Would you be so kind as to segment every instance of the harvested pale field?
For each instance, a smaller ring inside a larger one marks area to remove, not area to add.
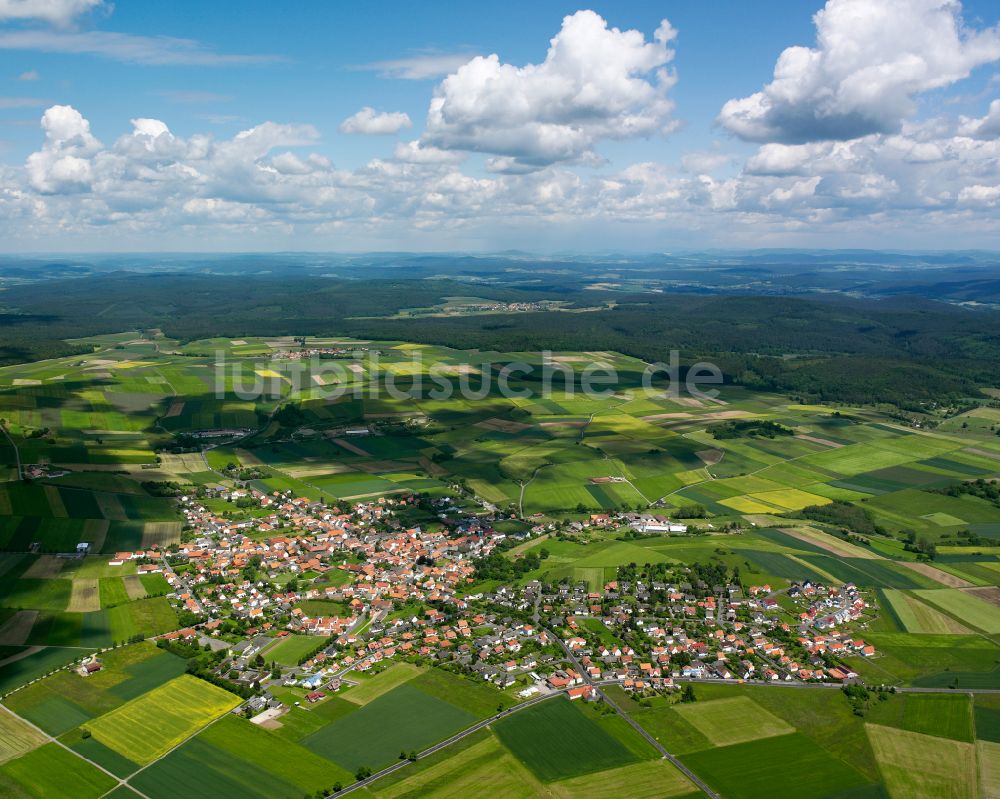
[[[26,578],[47,579],[52,579],[58,577],[66,561],[53,555],[42,555],[25,571],[22,577]]]
[[[105,519],[119,521],[128,521],[128,516],[117,494],[97,492],[94,495],[100,510]]]
[[[11,646],[19,646],[25,644],[38,615],[38,611],[30,610],[26,611],[18,611],[2,625],[0,625],[0,645]]]
[[[531,425],[498,418],[491,418],[475,424],[474,426],[484,429],[495,431],[511,433],[516,433],[531,428]]]
[[[666,760],[656,759],[637,763],[552,783],[548,787],[552,794],[561,799],[603,799],[607,797],[627,795],[631,799],[664,799],[668,797],[691,796],[695,794],[695,787],[682,773]]]
[[[58,487],[53,485],[45,485],[43,489],[50,507],[53,516],[57,518],[68,518],[68,513],[64,504]]]
[[[46,736],[5,708],[0,711],[0,764],[20,756],[38,747],[48,740]]]
[[[167,472],[180,473],[199,472],[209,470],[203,453],[184,453],[178,454],[164,453],[160,453],[161,461],[159,465],[159,469]],[[150,470],[143,470],[144,474]]]
[[[180,416],[183,413],[185,405],[185,400],[173,400],[165,415],[165,418],[172,418]]]
[[[239,448],[234,451],[242,465],[247,466],[257,466],[264,465],[264,462],[254,454],[246,449]]]
[[[976,748],[973,744],[872,724],[866,724],[868,737],[890,796],[896,799],[971,799],[977,796],[977,767]]]
[[[712,421],[734,419],[751,418],[755,415],[747,411],[735,410],[729,411],[716,411],[699,415],[697,420]]]
[[[11,382],[15,386],[38,386],[43,384],[41,380],[25,378],[16,378]]]
[[[708,466],[715,465],[722,461],[724,454],[724,450],[716,449],[709,449],[707,450],[701,450],[694,453]]]
[[[714,746],[722,747],[758,739],[789,734],[795,731],[787,722],[772,714],[748,697],[738,696],[696,703],[675,705],[674,710],[706,737]]]
[[[976,743],[979,763],[979,783],[981,799],[1000,799],[1000,743],[981,740]]]
[[[410,489],[404,488],[398,488],[396,489],[391,489],[366,493],[343,497],[344,500],[350,500],[350,501],[367,499],[373,497],[389,496],[390,495],[402,493],[409,493]]]
[[[701,408],[705,406],[699,399],[691,397],[664,397],[673,403],[686,407]]]
[[[79,578],[72,581],[72,591],[67,607],[67,611],[80,613],[97,611],[101,609],[99,589],[99,582],[97,578]]]
[[[866,559],[883,559],[881,556],[867,549],[849,544],[823,532],[807,526],[801,527],[781,527],[781,531],[793,537],[826,550],[832,554],[842,557],[846,557]]]
[[[341,438],[334,438],[333,442],[349,452],[365,457],[371,457],[371,454],[357,446]]]
[[[323,463],[315,466],[289,467],[282,469],[283,472],[294,478],[306,478],[354,471],[351,467],[344,464]]]
[[[1000,452],[987,450],[976,448],[966,448],[963,452],[993,459],[997,459],[1000,460]]]
[[[796,434],[795,438],[828,447],[837,448],[844,446],[843,444],[807,434]]]
[[[898,561],[899,564],[930,578],[948,587],[955,588],[966,588],[973,587],[974,584],[959,577],[944,571],[926,563],[903,561]]]
[[[104,544],[110,524],[108,520],[104,519],[87,519],[84,523],[82,538],[85,541],[90,543],[92,552],[99,552],[103,548]]]
[[[1000,588],[991,586],[989,587],[962,587],[965,592],[975,596],[996,606],[1000,607]]]
[[[179,543],[182,524],[178,521],[161,521],[157,522],[146,522],[143,527],[142,548],[157,546],[162,549],[174,544]]]
[[[139,575],[127,575],[122,578],[124,583],[127,594],[130,600],[136,600],[146,598],[146,590],[141,581]]]
[[[695,419],[698,417],[688,412],[673,412],[671,413],[659,413],[640,417],[641,421],[654,422],[664,420]]]

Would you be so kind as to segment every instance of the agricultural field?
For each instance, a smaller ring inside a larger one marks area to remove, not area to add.
[[[182,675],[87,723],[86,728],[96,740],[135,763],[143,765],[161,756],[201,728],[238,704],[237,697],[208,683],[186,675]]]
[[[501,742],[542,782],[552,782],[626,765],[639,759],[625,745],[610,734],[568,699],[556,698],[519,712],[496,723],[494,729]]]
[[[977,795],[977,756],[975,744],[870,724],[867,727],[870,741],[890,795],[908,799],[955,798],[973,797]]]
[[[265,653],[268,660],[273,660],[284,665],[296,665],[300,659],[314,651],[321,640],[314,637],[301,635],[290,635],[281,639],[275,644],[269,647]]]
[[[115,787],[116,782],[114,778],[54,743],[48,743],[0,766],[0,792],[13,797],[34,797],[38,799],[97,799]]]
[[[468,361],[540,359],[527,353],[478,353],[390,341],[369,342],[382,353],[338,361],[340,387],[359,388],[370,374],[391,377],[415,396],[323,395],[334,379],[321,369],[297,383],[272,352],[291,346],[289,338],[173,342],[137,334],[97,342],[95,353],[0,369],[0,412],[23,461],[52,473],[20,481],[9,463],[0,468],[0,691],[8,708],[117,775],[140,771],[134,786],[153,799],[182,794],[297,797],[351,781],[358,767],[381,768],[408,751],[424,749],[514,703],[516,695],[440,669],[400,662],[374,675],[348,675],[344,690],[308,707],[301,687],[274,686],[275,696],[302,703],[263,727],[227,715],[237,696],[185,674],[183,661],[148,644],[105,651],[105,670],[86,680],[64,670],[15,692],[24,683],[101,647],[176,630],[184,619],[162,574],[138,574],[134,561],[110,567],[109,554],[179,544],[183,523],[172,498],[154,495],[150,482],[232,487],[229,465],[259,469],[252,487],[345,503],[417,491],[481,511],[478,497],[505,513],[511,534],[552,522],[580,523],[519,544],[509,556],[540,555],[540,565],[518,580],[578,584],[597,592],[631,565],[705,563],[738,570],[743,582],[780,593],[794,582],[855,583],[870,601],[863,634],[879,654],[846,659],[868,683],[960,689],[955,694],[894,696],[857,718],[839,692],[699,685],[697,703],[632,703],[633,718],[724,796],[954,796],[976,789],[929,768],[904,773],[906,758],[953,759],[994,780],[1000,707],[968,699],[961,689],[1000,688],[1000,506],[955,487],[968,480],[1000,478],[1000,445],[989,426],[946,422],[930,431],[870,407],[805,405],[784,396],[728,387],[715,402],[673,398],[638,384],[645,363],[614,353],[597,354],[627,375],[613,395],[594,400],[573,391],[578,372],[545,397],[502,397],[493,387],[476,399],[436,399],[421,385],[434,358],[453,376],[480,379],[490,371]],[[498,795],[687,797],[695,788],[618,717],[557,697],[501,719],[469,741],[368,790],[377,797],[453,796],[489,783]],[[0,778],[22,793],[59,796],[60,786],[25,783],[34,758],[53,757],[37,734],[9,734],[0,715]],[[643,536],[589,525],[592,512],[651,510],[688,521],[693,533]],[[263,651],[265,660],[291,667],[313,652],[322,639],[293,633]],[[787,429],[781,436],[722,435],[720,425],[747,420],[774,422]],[[206,451],[164,452],[163,447],[222,430],[241,434],[218,437]],[[217,395],[212,368],[216,348],[236,363]],[[309,615],[346,613],[344,605],[315,599],[298,604]],[[617,635],[595,616],[579,625],[608,645]],[[552,359],[574,373],[594,354],[554,353]],[[436,515],[415,508],[406,525],[443,524]],[[266,386],[256,401],[237,396],[239,382]],[[81,795],[101,787],[101,772],[80,778]],[[335,568],[316,582],[321,587],[351,579]],[[235,506],[216,496],[210,510],[223,516]],[[389,621],[413,615],[412,602],[392,612]],[[82,543],[90,544],[86,556],[66,558]],[[797,623],[786,602],[778,617]]]
[[[679,705],[674,709],[681,717],[702,733],[713,746],[722,747],[753,740],[794,733],[794,728],[755,703],[749,697],[741,696],[685,705]]]
[[[301,744],[318,755],[328,758],[352,773],[362,766],[378,768],[396,759],[400,751],[420,750],[472,724],[477,719],[472,714],[444,700],[438,699],[408,683],[399,686],[332,722],[302,739]]]
[[[369,678],[361,680],[358,685],[350,688],[340,694],[342,698],[359,705],[364,705],[368,703],[399,686],[412,680],[421,674],[421,669],[408,663],[396,663],[385,670]]]
[[[206,798],[237,795],[265,799],[295,799],[340,782],[345,785],[354,780],[352,775],[332,762],[243,719],[226,716],[136,776],[131,782],[135,787],[154,799],[183,795]]]

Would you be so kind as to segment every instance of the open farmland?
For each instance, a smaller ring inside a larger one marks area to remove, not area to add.
[[[912,732],[868,724],[869,739],[891,795],[903,799],[962,799],[977,796],[977,762],[975,745]]]
[[[55,743],[48,743],[0,766],[0,786],[7,795],[15,797],[27,796],[39,799],[97,799],[115,787],[115,779]]]
[[[96,739],[118,753],[141,765],[158,758],[206,724],[214,720],[238,703],[238,699],[224,690],[187,675],[182,675],[87,723],[86,727]]]
[[[338,781],[347,784],[353,779],[351,775],[328,760],[242,719],[227,715],[129,781],[153,799],[168,798],[182,792],[186,796],[206,798],[237,795],[267,799],[298,799],[302,794],[328,788]]]
[[[735,799],[755,799],[777,795],[795,795],[807,797],[820,797],[834,793],[860,789],[870,781],[847,763],[835,757],[799,732],[777,737],[706,750],[682,756],[681,760],[723,795]],[[787,768],[788,763],[796,763],[796,769]],[[808,783],[802,780],[805,774],[809,775]]]
[[[494,725],[495,732],[505,746],[543,782],[551,782],[628,764],[636,760],[635,755],[565,698],[555,698],[503,719]]]
[[[342,697],[347,700],[359,705],[364,705],[418,676],[422,671],[409,663],[401,663],[392,666],[376,675],[362,681],[357,685],[342,693]]]
[[[267,656],[269,660],[273,660],[284,665],[296,665],[300,659],[315,650],[321,639],[309,636],[299,635],[291,635],[279,640],[267,650]]]
[[[720,747],[794,732],[794,728],[770,713],[746,696],[719,699],[708,702],[677,706],[676,712],[697,729],[715,746]]]
[[[673,399],[629,381],[605,399],[588,399],[562,388],[543,398],[321,397],[314,379],[296,391],[279,360],[240,368],[274,382],[275,392],[256,401],[212,397],[207,342],[118,344],[99,358],[70,358],[60,379],[14,384],[15,368],[0,370],[0,404],[26,461],[63,468],[68,474],[0,483],[0,645],[45,647],[0,667],[0,687],[11,687],[95,648],[197,625],[205,616],[182,593],[207,603],[228,580],[315,616],[345,615],[359,596],[374,635],[362,634],[355,650],[408,629],[413,646],[374,676],[347,672],[344,689],[313,704],[308,688],[281,682],[326,637],[294,632],[263,648],[265,674],[241,678],[222,650],[275,630],[300,629],[283,611],[276,627],[232,611],[233,623],[198,631],[219,641],[218,677],[263,682],[272,661],[285,669],[272,694],[293,707],[258,726],[225,714],[237,696],[183,674],[186,661],[166,653],[119,662],[130,646],[103,653],[106,669],[90,678],[63,671],[7,697],[9,707],[153,797],[231,795],[290,797],[351,783],[356,769],[395,763],[514,703],[532,668],[513,667],[506,660],[539,655],[533,647],[489,657],[516,682],[503,690],[468,670],[465,676],[429,666],[448,647],[494,635],[490,594],[501,581],[481,578],[458,581],[479,622],[437,650],[427,611],[453,611],[444,590],[429,603],[378,587],[387,619],[374,614],[369,590],[334,593],[357,580],[357,569],[380,561],[365,548],[331,554],[320,546],[322,561],[280,572],[272,563],[202,571],[197,554],[132,559],[126,553],[199,540],[200,532],[182,528],[172,492],[197,493],[221,529],[239,518],[255,522],[237,529],[267,546],[309,529],[284,511],[277,530],[255,525],[272,511],[227,497],[241,468],[255,469],[247,485],[269,495],[285,490],[349,513],[353,502],[422,493],[428,502],[399,509],[399,530],[424,528],[458,541],[473,514],[511,537],[498,549],[509,559],[538,556],[538,562],[511,580],[515,589],[534,581],[564,586],[572,599],[546,625],[578,612],[578,633],[607,646],[635,645],[638,663],[648,659],[650,627],[643,633],[614,619],[617,589],[604,586],[621,580],[631,602],[637,579],[623,573],[700,564],[713,576],[680,592],[747,597],[759,585],[779,606],[756,618],[739,616],[769,637],[781,621],[795,629],[801,609],[786,591],[805,580],[825,586],[853,582],[870,605],[850,633],[872,643],[875,657],[842,656],[868,682],[943,688],[1000,688],[994,589],[1000,579],[1000,508],[979,496],[938,492],[977,477],[1000,476],[1000,452],[985,433],[910,428],[875,407],[804,405],[789,397],[738,389],[717,403]],[[855,717],[841,692],[697,684],[698,702],[670,704],[662,696],[634,700],[622,694],[634,719],[726,797],[877,795],[950,789],[937,774],[911,776],[906,784],[898,770],[908,747],[974,746],[973,706],[962,693],[895,696]],[[618,716],[556,697],[494,723],[467,746],[407,767],[397,779],[366,789],[377,797],[469,795],[487,784],[498,795],[684,797],[695,789]],[[405,382],[424,374],[398,342],[372,342],[389,354],[350,361],[354,376],[378,369]],[[597,514],[645,511],[685,520],[690,533],[642,534]],[[222,436],[204,451],[159,452],[173,442],[224,427],[248,432],[232,445]],[[787,435],[716,437],[720,425],[733,420],[781,424]],[[184,587],[138,565],[150,562],[176,568]],[[457,375],[468,352],[434,347]],[[290,342],[240,339],[265,357]],[[881,751],[870,741],[870,728],[891,730]],[[641,362],[608,352],[604,356],[641,373]],[[349,649],[342,641],[326,655],[340,663]],[[583,364],[584,354],[557,354],[567,365]],[[426,575],[448,558],[425,556]],[[988,731],[994,708],[976,707]],[[90,543],[86,557],[57,557]],[[110,566],[110,555],[124,551],[125,564]],[[694,628],[711,606],[697,605]],[[489,353],[503,363],[521,354]]]
[[[361,766],[380,767],[396,759],[400,751],[420,750],[470,725],[476,720],[473,715],[445,701],[433,697],[408,684],[403,684],[344,716],[335,720],[302,740],[302,745],[352,772]]]
[[[4,710],[0,710],[0,764],[23,755],[46,742],[45,736],[14,715]]]

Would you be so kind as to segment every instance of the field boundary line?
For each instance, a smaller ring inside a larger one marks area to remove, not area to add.
[[[18,719],[32,728],[46,738],[47,742],[56,744],[62,748],[108,775],[116,781],[115,787],[100,796],[106,796],[126,784],[126,780],[114,774],[104,767],[68,746],[56,738],[52,736],[30,721],[24,718],[5,705],[0,704],[4,711]],[[151,799],[149,796],[136,789],[132,788],[133,791],[145,799]]]

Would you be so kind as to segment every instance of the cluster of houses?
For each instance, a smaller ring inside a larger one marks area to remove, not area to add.
[[[501,689],[516,689],[523,697],[539,691],[563,690],[573,699],[592,699],[595,684],[617,683],[630,692],[671,689],[678,680],[849,681],[858,676],[843,664],[845,655],[874,656],[874,648],[851,632],[868,604],[854,585],[824,587],[807,581],[793,584],[782,603],[770,586],[707,585],[688,582],[682,565],[668,582],[610,580],[599,590],[582,583],[503,585],[476,594],[474,560],[492,552],[507,537],[477,517],[443,514],[440,531],[405,526],[400,520],[416,497],[391,497],[339,507],[283,493],[236,487],[213,492],[246,512],[219,514],[216,504],[191,496],[180,499],[190,539],[169,553],[152,550],[116,554],[112,563],[138,559],[142,570],[162,570],[179,604],[204,620],[172,635],[213,647],[229,647],[225,668],[245,682],[263,685],[273,679],[296,682],[308,691],[307,702],[321,701],[348,672],[375,669],[392,659],[417,659],[473,674]],[[316,635],[318,648],[303,664],[276,677],[259,662],[280,639],[292,635]],[[628,521],[653,533],[652,526],[673,524],[660,517],[640,515]],[[620,525],[622,520],[595,513],[586,526]],[[238,633],[224,623],[238,621]]]

